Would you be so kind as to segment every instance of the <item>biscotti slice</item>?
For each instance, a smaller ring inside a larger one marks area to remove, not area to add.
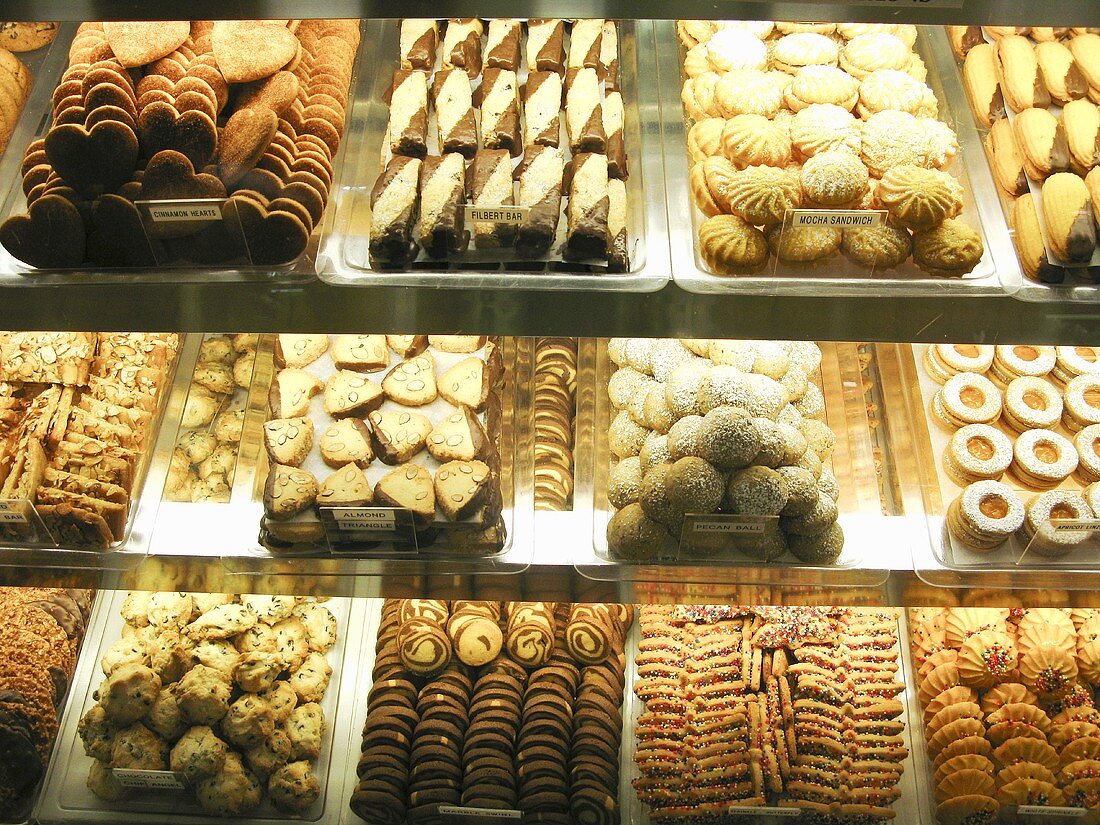
[[[1055,255],[1064,261],[1072,263],[1086,263],[1090,261],[1096,246],[1096,230],[1089,191],[1084,181],[1072,172],[1063,172],[1051,176],[1043,184],[1042,199],[1047,241]]]
[[[290,418],[308,415],[311,398],[322,390],[324,386],[323,382],[311,373],[301,368],[284,368],[277,373],[269,391],[269,411],[275,418]]]
[[[483,411],[488,400],[492,386],[492,377],[485,361],[477,357],[471,357],[462,360],[444,372],[438,379],[439,395],[456,406],[465,406],[477,412]]]
[[[562,104],[562,77],[555,72],[530,72],[524,87],[523,93],[524,105],[524,147],[539,145],[558,147],[560,142],[560,129],[559,114]]]
[[[1012,121],[1017,143],[1023,158],[1025,171],[1033,180],[1042,181],[1054,173],[1068,171],[1070,164],[1070,159],[1068,143],[1062,122],[1045,108],[1031,108],[1018,113]]]
[[[319,489],[317,481],[311,472],[301,468],[278,464],[273,464],[269,471],[264,492],[264,504],[266,516],[276,520],[284,520],[289,519],[311,507],[314,503]]]
[[[511,158],[509,151],[485,149],[477,152],[467,171],[467,189],[471,205],[481,207],[514,206],[514,193]],[[512,247],[517,230],[514,224],[498,221],[475,221],[473,228],[474,244],[480,249]]]
[[[618,89],[619,63],[618,34],[617,25],[613,20],[604,20],[599,62],[597,70],[600,80],[606,83],[610,89]]]
[[[441,153],[456,152],[469,159],[476,153],[478,145],[478,135],[473,106],[472,89],[469,78],[464,71],[457,69],[436,72],[433,82],[432,92],[436,113],[440,149]]]
[[[68,427],[65,434],[77,433],[102,440],[106,443],[113,444],[129,449],[139,449],[141,438],[128,426],[121,424],[114,424],[98,417],[86,410],[76,407],[71,409]]]
[[[418,212],[418,180],[422,161],[418,159],[399,156],[394,156],[376,181],[371,197],[372,217],[369,246],[370,258],[380,265],[402,265],[415,256],[415,247],[412,241],[412,235]]]
[[[426,441],[432,429],[432,424],[428,418],[420,414],[406,411],[397,412],[372,412],[369,417],[371,428],[371,441],[375,452],[382,462],[391,466],[408,462],[425,447]]]
[[[608,195],[609,199],[608,218],[608,271],[615,273],[627,272],[630,268],[629,243],[627,224],[627,192],[623,180],[613,179],[608,181]]]
[[[428,74],[421,71],[400,69],[394,72],[390,94],[388,135],[390,151],[393,155],[424,158],[427,152],[428,108]]]
[[[314,433],[313,421],[308,418],[296,417],[284,419],[272,419],[264,423],[264,442],[269,458],[275,463],[299,467],[312,449]]]
[[[26,443],[25,448],[19,450],[2,488],[2,497],[7,500],[28,500],[33,501],[37,490],[43,481],[48,461],[41,444],[37,439],[30,438]]]
[[[434,479],[435,500],[445,517],[451,521],[458,521],[470,517],[481,507],[489,492],[492,482],[492,475],[489,467],[481,461],[450,461],[439,467]]]
[[[1042,78],[1051,97],[1056,102],[1064,104],[1070,101],[1087,97],[1090,85],[1078,67],[1068,46],[1059,41],[1046,41],[1036,44],[1035,51]]]
[[[995,179],[1002,189],[1014,197],[1018,197],[1028,191],[1028,183],[1023,164],[1023,158],[1016,141],[1012,123],[1005,117],[994,122],[986,138],[986,145],[990,157]]]
[[[405,69],[413,69],[430,72],[434,69],[438,42],[438,22],[433,19],[403,19],[400,28],[400,57],[401,67]]]
[[[570,70],[567,79],[566,108],[566,127],[571,152],[575,154],[586,152],[604,153],[606,148],[606,137],[603,125],[601,94],[598,78],[594,69]]]
[[[599,67],[604,19],[578,19],[573,23],[570,35],[570,41],[567,59],[567,69],[573,69],[588,68],[595,69]]]
[[[428,335],[386,335],[386,342],[389,348],[398,355],[403,358],[410,358],[420,354],[428,347]]]
[[[346,370],[339,370],[326,381],[324,392],[324,410],[335,418],[354,417],[363,418],[370,412],[379,408],[386,398],[381,385],[357,372]]]
[[[522,153],[518,97],[518,81],[515,71],[500,69],[486,69],[478,93],[480,100],[482,141],[485,149],[506,149],[514,157]]]
[[[1049,258],[1031,191],[1027,191],[1014,202],[1010,219],[1014,230],[1012,236],[1022,268],[1028,277],[1042,283],[1058,284],[1065,280],[1066,270],[1051,263]]]
[[[440,351],[449,353],[460,354],[473,353],[485,346],[486,342],[486,336],[468,335],[428,335],[428,341],[431,346]]]
[[[36,513],[55,542],[66,547],[105,547],[111,544],[114,539],[107,522],[97,513],[65,503],[54,505],[43,504],[36,506]]]
[[[387,397],[398,404],[415,407],[426,405],[435,400],[438,394],[434,375],[434,360],[428,352],[402,362],[391,369],[382,381],[382,387]]]
[[[479,18],[448,19],[443,41],[442,66],[444,70],[457,68],[463,70],[470,79],[480,74],[482,65],[481,38],[484,32],[483,22]]]
[[[593,153],[574,155],[571,161],[571,177],[567,210],[567,233],[566,256],[573,258],[591,258],[606,259],[608,239],[608,214],[609,208],[607,159],[605,155]]]
[[[312,363],[322,356],[329,349],[329,340],[327,335],[321,334],[280,334],[276,336],[275,349],[275,361],[277,366],[284,367],[305,367]]]
[[[385,336],[380,334],[369,335],[342,334],[334,337],[332,343],[332,359],[337,368],[366,373],[371,373],[383,370],[388,366],[389,354]]]
[[[439,462],[462,460],[467,461],[483,457],[489,445],[489,440],[477,416],[470,408],[462,406],[433,426],[427,441],[428,452]]]
[[[552,72],[560,74],[564,73],[564,22],[559,19],[533,19],[528,21],[528,31],[526,51],[528,69],[532,72]]]
[[[603,125],[606,138],[609,177],[624,180],[628,177],[627,160],[624,137],[624,120],[625,116],[622,95],[617,91],[606,94],[602,106]]]
[[[354,463],[350,463],[334,471],[320,484],[316,502],[318,506],[336,506],[351,507],[364,506],[373,502],[374,498],[372,488],[362,469]]]
[[[439,258],[463,252],[469,244],[469,233],[465,228],[465,163],[463,157],[457,153],[449,153],[441,156],[435,156],[425,159],[420,175],[420,210],[419,243],[430,257]]]
[[[963,78],[973,114],[978,123],[988,128],[997,120],[1005,117],[1006,113],[1004,100],[998,79],[994,46],[983,42],[970,49],[965,58],[963,66]]]
[[[107,403],[129,408],[138,409],[149,412],[155,412],[157,404],[157,398],[155,393],[146,392],[136,387],[128,387],[112,379],[98,376],[89,376],[87,389],[95,398]]]
[[[136,434],[145,435],[152,421],[152,413],[138,408],[129,408],[105,402],[87,394],[82,394],[76,406],[112,423],[120,424],[130,427]],[[51,439],[56,432],[58,441],[63,435],[64,425],[68,422],[61,419],[69,413],[65,405],[66,400],[73,398],[74,388],[68,387],[63,391],[58,413],[55,417],[54,425],[51,429]]]
[[[512,19],[498,18],[490,20],[484,56],[485,67],[509,70],[515,72],[519,70],[522,27],[520,21]]]
[[[121,540],[125,534],[125,526],[128,510],[126,505],[100,500],[92,497],[55,488],[39,487],[35,496],[36,503],[43,505],[67,505],[95,513],[103,519],[112,535],[113,540]]]
[[[46,467],[41,483],[46,486],[84,495],[106,501],[127,505],[130,497],[124,487],[51,467]]]
[[[995,48],[997,75],[1006,104],[1015,111],[1020,112],[1033,107],[1044,108],[1050,105],[1051,99],[1043,80],[1033,44],[1025,37],[1020,35],[1012,35],[1001,38]]]
[[[1082,176],[1088,175],[1089,171],[1100,164],[1100,108],[1088,100],[1082,99],[1069,102],[1063,107],[1061,119],[1066,136],[1070,155],[1071,170]]]
[[[370,464],[374,456],[371,441],[371,430],[362,420],[355,418],[344,418],[336,421],[324,431],[319,442],[319,452],[323,461],[331,467],[342,467],[347,464],[354,463],[365,468]]]
[[[527,217],[519,227],[516,244],[517,253],[524,258],[536,258],[546,255],[556,235],[561,205],[564,168],[564,160],[560,149],[549,146],[534,145],[527,148],[523,161],[517,171],[519,176],[519,205],[530,208]]]
[[[433,480],[431,474],[424,468],[415,464],[409,464],[391,471],[377,483],[374,493],[376,502],[381,505],[403,508],[411,512],[417,525],[425,526],[435,520],[436,505]]]

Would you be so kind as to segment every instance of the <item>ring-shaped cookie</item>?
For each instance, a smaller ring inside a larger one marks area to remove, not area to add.
[[[1055,487],[1073,473],[1078,463],[1078,454],[1072,443],[1062,435],[1043,429],[1033,429],[1022,433],[1017,439],[1014,446],[1014,456],[1011,468],[1012,473],[1024,484],[1034,489],[1044,490]]]
[[[996,427],[984,424],[972,424],[959,429],[952,435],[944,456],[945,469],[950,477],[961,485],[971,484],[978,481],[999,479],[1009,467],[1013,458],[1013,445],[1011,439]]]
[[[1100,373],[1100,348],[1089,346],[1057,346],[1056,351],[1056,363],[1052,373],[1054,378],[1064,384],[1081,375]]]
[[[989,480],[984,480],[967,486],[952,506],[948,519],[948,526],[954,536],[972,547],[988,550],[1002,543],[1024,524],[1025,509],[1019,494],[1005,483]]]
[[[1085,500],[1079,493],[1068,490],[1052,490],[1033,497],[1027,504],[1025,520],[1021,528],[1021,539],[1029,551],[1050,557],[1061,556],[1087,539],[1092,533],[1087,530],[1055,530],[1051,519],[1088,519],[1093,517],[1093,512]]]
[[[1000,390],[988,379],[981,375],[973,373],[959,373],[948,380],[938,394],[942,411],[948,421],[956,427],[978,423],[990,424],[998,419],[1002,410],[1002,398]]]
[[[1094,514],[1100,512],[1100,483],[1094,482],[1086,487],[1082,492],[1083,496],[1091,509],[1093,510]]]
[[[1087,426],[1077,433],[1073,440],[1074,445],[1077,450],[1079,459],[1077,474],[1088,485],[1100,481],[1100,424]]]
[[[1004,422],[1019,433],[1031,429],[1053,429],[1061,419],[1063,410],[1063,402],[1061,394],[1046,379],[1027,376],[1022,376],[1011,381],[1006,388],[1003,413]]]
[[[991,369],[994,376],[1005,384],[1020,376],[1042,377],[1048,374],[1055,367],[1056,353],[1054,346],[1012,345],[997,345]]]
[[[1100,374],[1093,375],[1081,375],[1071,380],[1066,388],[1064,397],[1065,405],[1063,420],[1066,427],[1074,432],[1091,425],[1100,423]]]
[[[942,383],[955,374],[966,372],[984,374],[992,365],[994,354],[994,347],[990,345],[960,344],[933,344],[926,351],[926,365],[930,367],[929,374]]]

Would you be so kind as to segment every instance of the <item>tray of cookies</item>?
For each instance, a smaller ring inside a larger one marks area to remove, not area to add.
[[[839,822],[923,822],[911,740],[911,719],[905,703],[906,681],[901,649],[898,611],[834,607],[761,607],[680,604],[639,606],[638,632],[632,646],[630,730],[634,737],[632,823],[692,822],[703,812],[741,821],[779,822],[794,815]]]
[[[902,24],[818,23],[683,20],[659,28],[661,104],[669,135],[668,214],[691,212],[692,220],[670,227],[675,281],[693,292],[847,293],[934,294],[959,289],[969,294],[1010,294],[1018,287],[1019,273],[996,200],[995,186],[969,117],[943,30]]]
[[[26,275],[80,271],[82,280],[114,270],[151,269],[183,279],[284,275],[302,277],[312,273],[312,252],[338,164],[360,35],[358,20],[90,22],[64,27],[30,102],[35,121],[16,144],[23,157],[7,157],[3,167],[12,183],[6,195],[0,237],[5,271]]]
[[[247,431],[245,438],[260,441],[263,454],[255,471],[254,493],[264,502],[259,546],[261,554],[341,553],[364,557],[427,554],[433,558],[490,559],[503,555],[512,545],[516,514],[531,509],[533,451],[530,421],[530,340],[474,336],[282,334],[263,338],[257,359],[272,379],[253,381],[252,397],[267,410],[260,432]],[[360,518],[387,520],[385,525],[362,525]]]
[[[336,743],[342,736],[341,706],[350,705],[356,679],[345,679],[345,648],[358,644],[351,599],[319,600],[309,597],[105,590],[98,606],[100,648],[86,651],[62,724],[63,744],[51,766],[35,816],[39,822],[149,822],[149,818],[178,823],[231,816],[250,821],[325,821],[334,801],[328,791],[330,777],[342,777],[344,752]]]
[[[950,26],[946,29],[960,67],[975,123],[984,136],[985,147],[1025,276],[1019,296],[1029,300],[1074,299],[1095,300],[1100,256],[1096,241],[1100,172],[1094,172],[1097,162],[1095,147],[1100,125],[1096,102],[1100,101],[1100,30],[1082,27],[1068,28],[995,26]]]
[[[362,749],[342,823],[349,825],[421,821],[463,821],[482,812],[504,819],[513,811],[527,821],[568,822],[636,822],[629,814],[629,774],[619,768],[629,762],[629,746],[622,748],[624,718],[629,718],[626,641],[635,617],[632,605],[408,599],[371,601],[379,616],[375,644],[365,646],[361,661],[372,670],[372,685],[358,694],[356,721],[363,719],[361,735],[354,731],[348,750]]]
[[[116,333],[0,332],[0,435],[3,445],[3,484],[0,491],[6,514],[0,543],[12,547],[4,553],[6,563],[23,563],[22,548],[55,548],[56,563],[107,566],[136,564],[144,553],[153,526],[177,420],[186,392],[186,378],[199,343],[175,334]],[[143,495],[148,482],[153,495]]]
[[[1100,545],[1095,532],[1100,489],[1100,365],[1100,348],[1063,346],[940,344],[932,345],[895,345],[882,359],[884,379],[893,385],[891,393],[905,404],[930,537],[930,553],[917,551],[916,568],[925,578],[969,571],[1025,572],[1032,586],[1041,586],[1034,577],[1049,569],[1047,580],[1061,587],[1089,587],[1090,576],[1066,578],[1065,571],[1095,571],[1100,563]]]
[[[334,183],[340,201],[322,244],[319,275],[328,282],[351,285],[400,285],[656,291],[668,282],[667,220],[658,196],[663,186],[661,135],[655,84],[654,26],[646,20],[478,19],[371,21],[365,39],[364,66],[352,115],[357,143],[352,161]]]
[[[952,823],[963,821],[1070,822],[1092,821],[1100,801],[1094,761],[1100,750],[1100,711],[1094,705],[1098,620],[1096,610],[1052,608],[927,607],[908,610],[909,640],[904,650],[909,677],[909,713],[914,722],[914,751],[929,822]]]
[[[862,401],[855,344],[709,339],[601,339],[582,343],[580,375],[590,389],[583,392],[577,432],[586,442],[579,451],[577,496],[593,511],[592,549],[578,548],[575,563],[583,573],[600,579],[658,575],[662,564],[708,567],[710,574],[771,581],[787,571],[801,583],[820,570],[827,578],[839,571],[866,584],[881,584],[887,574],[867,555],[880,511],[865,405]]]

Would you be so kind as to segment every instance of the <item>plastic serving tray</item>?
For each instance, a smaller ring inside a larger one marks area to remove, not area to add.
[[[581,342],[578,365],[578,435],[575,510],[592,513],[591,542],[578,542],[573,562],[581,575],[598,580],[662,581],[668,567],[675,567],[679,576],[697,576],[694,581],[719,581],[743,584],[837,584],[875,586],[885,583],[890,567],[885,550],[881,551],[881,508],[855,344],[821,343],[822,361],[817,380],[825,398],[827,422],[836,435],[836,446],[830,462],[840,487],[840,523],[845,535],[845,547],[837,563],[826,567],[803,564],[791,556],[766,564],[732,551],[707,559],[671,557],[665,560],[639,563],[611,558],[608,551],[605,529],[614,511],[606,497],[613,459],[606,438],[613,411],[607,393],[608,380],[616,368],[607,355],[607,339],[586,339]]]
[[[683,50],[677,38],[674,20],[657,24],[662,121],[666,137],[667,208],[670,215],[690,214],[692,219],[670,223],[670,242],[675,282],[687,291],[698,293],[738,293],[792,295],[846,294],[851,295],[981,295],[1012,294],[1019,288],[1020,270],[997,199],[996,188],[968,110],[965,94],[953,62],[950,47],[942,27],[920,27],[915,49],[926,62],[929,83],[940,103],[940,118],[958,133],[959,153],[949,170],[964,187],[964,210],[960,218],[981,233],[986,251],[974,271],[960,279],[932,278],[918,269],[911,259],[898,269],[879,272],[859,269],[839,252],[810,270],[780,263],[773,256],[764,271],[755,275],[727,277],[711,275],[700,255],[697,242],[698,228],[706,217],[692,205],[688,179],[689,161],[686,142],[688,123],[680,98]]]
[[[98,645],[89,644],[83,652],[61,724],[57,746],[34,817],[39,823],[146,823],[153,821],[174,825],[226,821],[204,813],[190,792],[161,791],[138,793],[118,803],[108,803],[93,795],[84,785],[93,759],[85,755],[77,730],[80,718],[95,702],[93,694],[103,679],[99,658],[120,635],[123,622],[119,613],[127,591],[102,591],[98,599],[88,634],[97,638]],[[345,655],[345,651],[358,652],[365,622],[363,602],[346,599],[333,599],[324,603],[338,619],[339,635],[335,646],[326,654],[333,671],[328,689],[321,703],[327,724],[319,757],[313,765],[323,791],[314,806],[297,817],[280,814],[266,799],[248,816],[234,819],[242,823],[329,822],[335,819],[332,806],[339,803],[339,793],[347,752],[342,748],[359,680],[359,660]]]
[[[661,289],[669,280],[668,236],[665,209],[661,199],[664,180],[660,119],[655,78],[654,23],[642,20],[618,20],[620,81],[625,113],[624,135],[630,173],[626,181],[631,271],[621,274],[594,274],[556,258],[549,262],[504,261],[472,252],[452,262],[420,261],[403,270],[374,269],[368,257],[371,190],[380,172],[388,119],[388,107],[383,98],[392,83],[393,72],[398,66],[399,23],[395,20],[368,21],[360,58],[363,69],[357,83],[347,131],[355,142],[349,149],[355,158],[335,174],[332,197],[336,209],[327,210],[317,270],[321,279],[334,284],[366,286],[384,285],[430,287],[552,289],[649,292]],[[566,221],[563,214],[559,228],[559,241]],[[524,68],[518,78],[521,85],[527,76]]]

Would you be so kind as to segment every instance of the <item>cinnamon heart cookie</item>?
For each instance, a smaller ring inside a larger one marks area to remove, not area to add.
[[[114,190],[130,179],[138,160],[138,140],[134,130],[124,123],[111,120],[102,120],[89,128],[73,123],[62,124],[51,129],[45,139],[45,151],[50,164],[69,186],[85,196],[93,196]]]
[[[140,66],[152,62],[173,52],[186,41],[190,33],[191,25],[188,21],[149,21],[141,22],[132,21],[128,22],[106,22],[102,24],[105,37],[112,51],[122,64],[128,68]]]
[[[224,186],[216,176],[205,173],[196,174],[192,162],[185,154],[172,150],[164,150],[156,154],[149,162],[141,179],[140,196],[142,200],[211,199],[224,198],[226,194]],[[183,237],[201,231],[208,223],[204,221],[175,221],[159,223],[151,223],[147,231],[157,238],[174,238]]]
[[[268,148],[277,131],[278,119],[274,111],[267,109],[239,109],[228,121],[222,131],[218,154],[218,165],[219,175],[226,184],[231,186],[253,167]]]
[[[9,218],[0,227],[0,243],[17,259],[29,265],[41,268],[70,267],[79,265],[83,259],[85,250],[85,234],[83,222],[77,208],[66,198],[53,194],[46,194],[32,202],[27,215],[16,215]]]
[[[277,72],[293,60],[299,49],[299,42],[296,36],[284,26],[273,21],[245,20],[215,21],[212,33],[213,54],[223,75],[228,83],[244,83],[259,80]]]
[[[281,204],[277,204],[278,199],[266,203],[235,193],[223,206],[223,214],[230,220],[236,220],[244,237],[251,262],[256,265],[271,265],[285,263],[294,259],[304,251],[309,237],[310,228],[303,219],[302,212],[308,217],[308,211],[295,209],[291,205],[296,203],[284,198]]]

